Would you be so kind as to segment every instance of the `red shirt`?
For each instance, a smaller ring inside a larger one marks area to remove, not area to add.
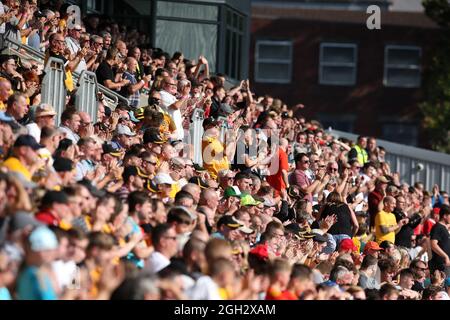
[[[427,218],[424,222],[423,227],[423,233],[427,236],[429,236],[430,233],[432,228],[436,223],[436,221],[435,220],[431,218]]]
[[[375,225],[375,217],[378,212],[379,212],[378,207],[379,204],[383,197],[377,190],[375,190],[368,194],[369,217],[370,215],[370,225],[373,226]]]
[[[59,226],[61,219],[49,211],[45,210],[38,212],[35,216],[36,219],[41,222],[44,223],[49,226]]]
[[[289,169],[288,158],[286,152],[280,148],[279,147],[278,156],[279,161],[278,164],[278,170],[276,174],[267,177],[267,181],[270,185],[272,187],[277,191],[279,192],[284,189],[286,189],[286,185],[283,179],[282,169],[288,171]]]
[[[279,291],[271,287],[269,287],[268,291],[267,291],[265,300],[298,300],[298,297],[296,296],[291,292],[287,290]]]

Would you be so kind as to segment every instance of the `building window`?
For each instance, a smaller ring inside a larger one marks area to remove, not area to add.
[[[387,45],[385,48],[384,82],[384,86],[391,87],[416,88],[421,86],[421,48],[412,46],[403,46]]]
[[[91,13],[102,13],[104,9],[104,1],[102,0],[87,0],[87,11]]]
[[[338,85],[347,86],[356,84],[357,60],[357,44],[335,43],[321,43],[320,48],[319,79],[319,83],[325,85]]]
[[[260,40],[256,42],[255,73],[255,82],[272,83],[291,83],[292,65],[292,41],[276,41]]]
[[[225,71],[227,75],[234,79],[241,79],[242,75],[242,59],[244,46],[245,24],[245,17],[237,12],[232,10],[227,10],[226,15],[225,56]]]
[[[354,129],[354,124],[356,120],[356,115],[352,114],[337,114],[321,113],[317,113],[317,117],[320,121],[324,129],[332,128],[330,129],[335,130],[352,133]]]
[[[407,145],[412,146],[417,146],[418,133],[417,124],[411,123],[407,123],[394,122],[390,123],[382,123],[382,138],[385,140]]]

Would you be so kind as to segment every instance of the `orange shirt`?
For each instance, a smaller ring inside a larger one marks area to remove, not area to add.
[[[267,177],[267,181],[270,185],[272,187],[277,191],[279,192],[287,187],[283,179],[282,170],[286,170],[287,171],[289,170],[289,166],[288,159],[286,152],[280,148],[278,152],[278,168],[277,172],[273,175]]]

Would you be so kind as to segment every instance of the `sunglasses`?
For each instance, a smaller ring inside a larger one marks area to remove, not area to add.
[[[306,163],[304,164],[309,163],[311,162],[308,160],[304,160],[303,163]]]

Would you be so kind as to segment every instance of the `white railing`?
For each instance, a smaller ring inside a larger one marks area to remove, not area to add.
[[[431,190],[435,183],[443,190],[450,191],[450,155],[419,148],[409,146],[391,142],[377,139],[377,145],[386,148],[386,160],[390,165],[392,172],[400,172],[401,181],[411,184],[418,182],[422,182],[427,190]],[[357,135],[350,133],[333,130],[329,130],[329,133],[336,137],[342,137],[356,141]]]

